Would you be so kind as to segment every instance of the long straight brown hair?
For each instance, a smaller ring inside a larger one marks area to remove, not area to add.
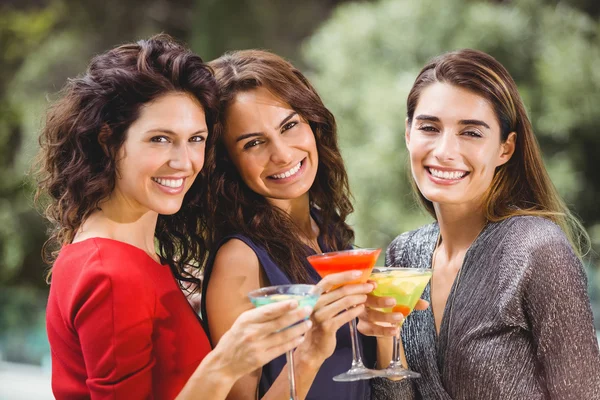
[[[572,214],[559,195],[549,177],[542,158],[540,149],[524,105],[514,81],[507,70],[491,56],[480,51],[469,49],[464,49],[447,53],[432,59],[419,73],[408,96],[407,103],[407,119],[410,127],[422,91],[430,85],[437,82],[450,84],[470,91],[484,98],[491,104],[499,123],[501,131],[501,141],[505,142],[511,132],[516,132],[516,144],[514,153],[509,161],[496,169],[494,177],[485,197],[483,209],[485,218],[492,223],[518,215],[540,216],[551,220],[561,227],[580,256],[589,243],[589,237],[580,222]],[[421,204],[435,218],[434,206],[418,189],[413,179],[413,188]]]
[[[325,245],[332,250],[344,249],[351,245],[354,238],[353,230],[344,221],[353,210],[347,174],[337,144],[336,122],[330,111],[325,107],[316,91],[301,72],[284,59],[270,52],[257,50],[246,50],[228,53],[208,64],[213,68],[220,91],[220,117],[215,125],[213,133],[216,144],[216,165],[208,166],[210,187],[209,194],[209,223],[214,245],[228,234],[243,234],[264,247],[280,268],[295,282],[310,282],[305,263],[309,251],[302,240],[302,233],[285,212],[273,206],[262,196],[252,191],[242,180],[236,168],[230,160],[222,140],[225,128],[228,108],[238,93],[264,87],[291,107],[308,122],[315,136],[319,160],[316,179],[309,191],[311,207],[318,209],[319,225]]]

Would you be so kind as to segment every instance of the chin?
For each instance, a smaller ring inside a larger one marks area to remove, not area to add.
[[[431,193],[421,192],[426,199],[433,203],[444,204],[458,204],[463,203],[467,201],[462,194],[456,193]]]
[[[173,215],[180,211],[182,206],[182,204],[172,205],[173,206],[165,205],[164,204],[159,207],[152,208],[154,209],[152,210],[161,215]]]

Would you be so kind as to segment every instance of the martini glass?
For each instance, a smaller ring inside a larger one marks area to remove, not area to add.
[[[372,293],[377,296],[393,297],[396,301],[396,306],[382,309],[383,312],[399,312],[403,314],[405,318],[412,312],[421,295],[428,283],[432,275],[432,269],[423,269],[392,267],[388,268],[380,267],[376,267],[369,279],[377,283],[377,287]],[[386,369],[381,370],[382,376],[390,378],[419,378],[421,375],[419,373],[405,369],[402,365],[400,357],[400,345],[401,341],[400,332],[402,326],[400,323],[398,335],[393,337],[393,352],[392,361]]]
[[[307,306],[314,307],[323,289],[315,285],[295,284],[291,285],[280,285],[267,287],[255,290],[249,293],[248,296],[255,307],[259,307],[281,301],[296,300],[299,308]],[[289,350],[286,354],[288,369],[288,376],[290,384],[290,400],[297,400],[293,354],[293,350]]]
[[[362,271],[362,275],[358,279],[346,282],[341,285],[334,286],[332,290],[338,287],[351,284],[364,283],[369,279],[369,276],[378,257],[381,249],[353,249],[351,250],[323,253],[310,256],[307,259],[316,271],[323,277],[331,274],[353,270],[357,270]],[[346,372],[334,377],[333,381],[345,382],[370,379],[381,375],[379,371],[367,368],[363,365],[355,318],[350,323],[350,329],[353,358],[351,368]]]

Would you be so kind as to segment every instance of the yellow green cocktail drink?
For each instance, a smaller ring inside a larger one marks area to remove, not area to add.
[[[384,270],[378,269],[371,274],[370,279],[377,283],[377,287],[373,292],[376,296],[387,297],[393,297],[396,301],[396,306],[381,310],[387,312],[401,312],[405,317],[410,314],[428,283],[432,274],[432,270],[421,270],[409,268],[391,268]]]
[[[382,297],[393,297],[396,301],[396,306],[382,309],[385,312],[399,312],[403,314],[405,318],[411,313],[431,278],[433,269],[424,269],[393,267],[385,268],[375,267],[369,279],[377,283],[377,287],[371,294]],[[393,339],[393,354],[391,363],[387,368],[381,371],[383,376],[390,378],[417,378],[421,376],[418,373],[405,369],[402,364],[400,357],[400,331]]]

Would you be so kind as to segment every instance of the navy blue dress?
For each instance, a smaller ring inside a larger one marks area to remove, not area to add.
[[[334,382],[331,378],[346,371],[351,367],[352,355],[351,340],[349,328],[349,324],[346,324],[337,331],[336,337],[337,341],[335,352],[322,365],[314,380],[306,398],[308,400],[336,399],[345,400],[359,400],[370,399],[370,386],[369,381],[344,382]],[[254,251],[269,281],[269,285],[276,285],[293,284],[289,277],[278,267],[264,248],[243,235],[232,235],[224,238],[212,253],[204,272],[202,293],[206,293],[213,267],[215,254],[221,246],[229,240],[234,238],[242,241]],[[263,367],[259,387],[259,395],[263,396],[279,375],[286,364],[286,358],[283,354]],[[362,348],[363,360],[366,367],[374,368],[376,360],[376,338],[364,336],[359,333]],[[206,326],[206,331],[210,338],[205,300],[206,296],[202,295],[201,309],[203,320]],[[313,284],[322,279],[307,261],[306,267]],[[321,249],[325,252],[330,250],[325,247],[320,236],[318,242]]]

